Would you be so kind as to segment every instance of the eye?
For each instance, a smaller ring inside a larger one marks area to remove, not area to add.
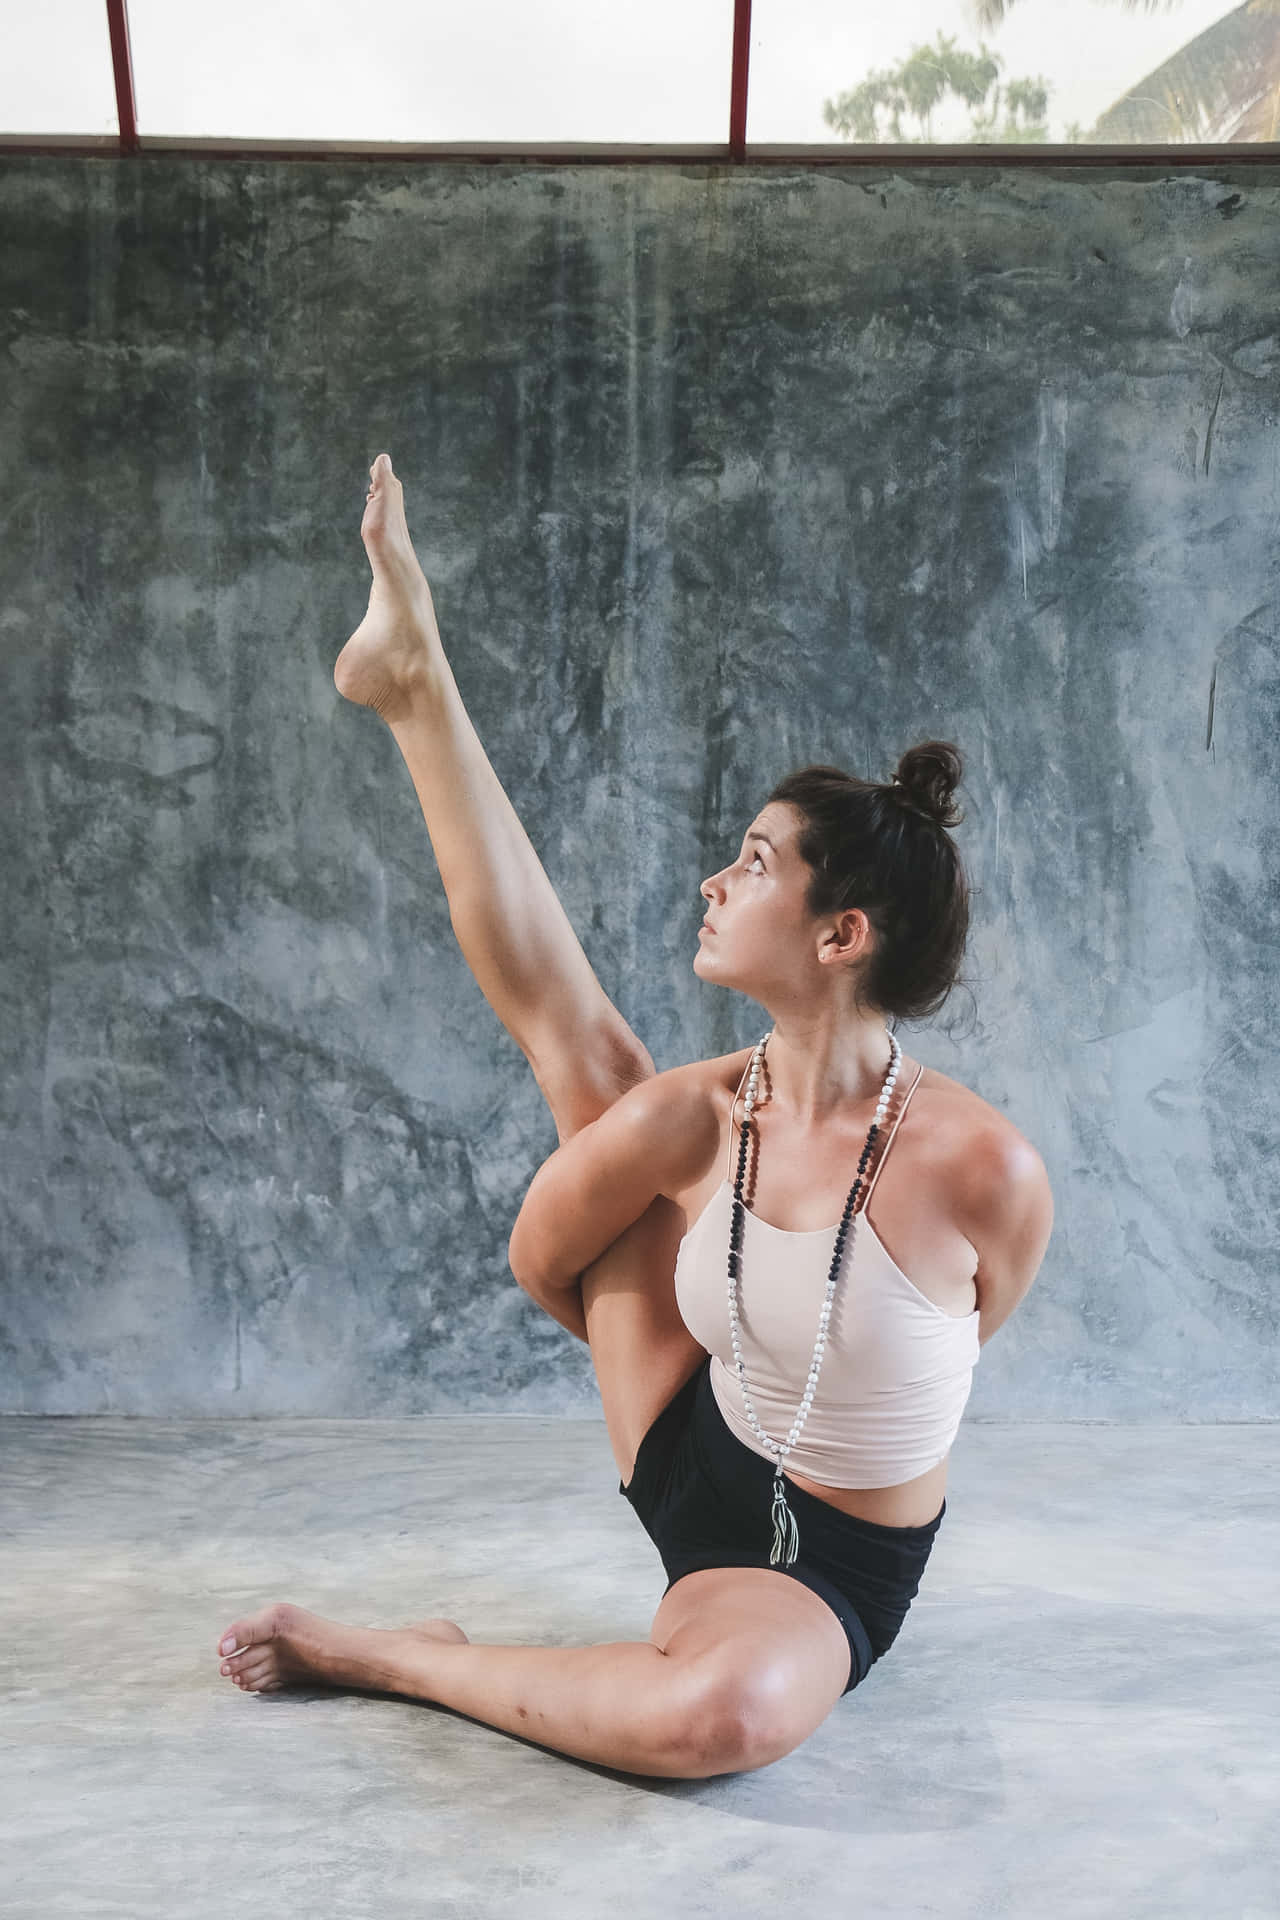
[[[760,872],[766,871],[764,870],[762,859],[757,849],[751,857],[747,868],[748,872],[757,867]]]

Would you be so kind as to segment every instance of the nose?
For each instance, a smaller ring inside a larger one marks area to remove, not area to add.
[[[709,902],[724,899],[724,888],[722,882],[722,876],[725,870],[724,869],[702,881],[699,891],[702,897]]]

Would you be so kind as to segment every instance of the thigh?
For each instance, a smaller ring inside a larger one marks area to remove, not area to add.
[[[702,1672],[705,1696],[716,1702],[725,1720],[740,1726],[744,1766],[761,1766],[790,1752],[817,1728],[842,1696],[850,1670],[850,1646],[840,1622],[819,1595],[781,1571],[762,1567],[714,1567],[687,1573],[670,1587],[659,1606],[650,1631],[650,1640],[671,1658],[695,1663]]]
[[[676,1302],[674,1278],[676,1255],[685,1226],[682,1211],[661,1196],[582,1276],[581,1288],[588,1338],[612,1449],[623,1481],[630,1482],[641,1441],[660,1412],[708,1356],[683,1323]]]

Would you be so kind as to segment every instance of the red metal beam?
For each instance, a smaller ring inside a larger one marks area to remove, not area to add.
[[[741,163],[745,160],[748,82],[750,50],[751,0],[735,0],[729,143],[731,162]]]
[[[106,0],[119,128],[120,151],[125,154],[136,154],[139,150],[131,49],[126,0]]]
[[[1047,172],[1061,169],[1157,167],[1179,171],[1208,166],[1233,174],[1259,166],[1280,167],[1280,142],[1256,142],[1133,146],[1029,143],[1002,145],[754,144],[749,151],[752,167],[834,168],[902,172],[946,166],[979,173],[1008,168]],[[575,145],[544,143],[429,144],[316,141],[277,141],[147,136],[148,156],[197,160],[402,164],[493,164],[553,167],[651,164],[724,166],[725,143],[678,146],[579,143]],[[0,133],[0,160],[14,156],[119,158],[120,140],[113,135]]]

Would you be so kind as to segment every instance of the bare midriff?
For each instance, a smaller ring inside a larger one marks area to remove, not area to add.
[[[784,1476],[803,1490],[855,1517],[889,1527],[915,1527],[929,1524],[939,1514],[946,1491],[947,1463],[945,1458],[925,1473],[898,1486],[860,1490],[834,1487],[813,1481],[784,1467]]]

